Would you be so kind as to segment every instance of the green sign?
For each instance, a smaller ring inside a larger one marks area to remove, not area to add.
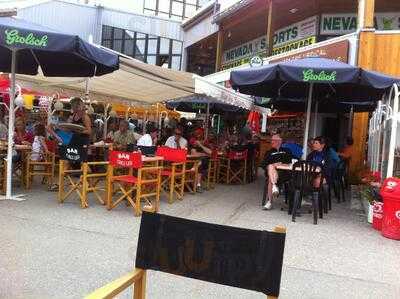
[[[11,29],[9,30],[5,30],[5,32],[6,44],[11,46],[12,45],[27,45],[39,47],[47,47],[48,38],[47,34],[40,37],[36,36],[32,33],[30,33],[25,36],[20,35],[19,31],[16,29]]]
[[[306,82],[313,81],[311,82],[326,81],[332,81],[332,82],[336,81],[336,71],[334,71],[330,73],[326,73],[325,71],[321,71],[320,73],[315,73],[314,70],[310,69],[303,71],[303,81]]]
[[[357,15],[349,13],[345,13],[341,14],[321,14],[320,31],[320,35],[342,35],[351,33],[357,31]],[[378,30],[400,30],[400,12],[386,12],[384,13],[375,13],[374,20],[374,27]]]
[[[192,109],[196,110],[200,110],[208,108],[207,107],[207,105],[202,103],[192,103]]]

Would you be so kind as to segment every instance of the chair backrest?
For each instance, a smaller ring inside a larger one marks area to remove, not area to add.
[[[139,152],[130,152],[114,151],[110,151],[109,155],[109,159],[110,165],[114,167],[125,168],[141,168],[143,164],[142,161],[142,154]]]
[[[201,280],[261,292],[271,296],[279,297],[285,238],[286,234],[273,232],[252,230],[219,225],[195,221],[158,214],[143,212],[136,256],[136,268],[150,269]]]
[[[218,149],[213,149],[211,153],[211,159],[214,160],[218,158]]]
[[[248,152],[248,150],[245,150],[241,151],[230,151],[228,154],[228,158],[231,160],[247,160]]]
[[[341,159],[337,165],[336,168],[335,173],[336,171],[336,176],[338,177],[345,176],[345,175],[347,171],[347,162],[345,160]]]
[[[187,151],[184,149],[175,149],[164,146],[162,146],[157,148],[156,155],[159,156],[163,157],[165,161],[173,162],[178,163],[182,163],[187,161]]]
[[[295,188],[300,189],[312,189],[314,181],[317,175],[321,173],[323,168],[321,164],[317,162],[301,160],[293,164],[292,169],[292,182]]]
[[[68,145],[59,145],[59,150],[58,150],[60,157],[62,160],[66,160],[74,163],[78,163],[87,162],[88,149],[86,145],[78,144],[70,144]]]

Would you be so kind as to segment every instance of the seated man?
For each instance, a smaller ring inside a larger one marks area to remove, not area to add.
[[[147,147],[151,146],[155,146],[157,143],[157,138],[158,130],[156,127],[150,126],[146,129],[146,134],[145,134],[141,137],[138,139],[137,144],[139,146],[147,146]]]
[[[170,136],[167,140],[166,139],[165,146],[176,149],[187,149],[188,144],[187,140],[183,137],[182,136],[183,130],[179,127],[177,127],[174,132],[174,135]]]
[[[136,143],[136,139],[133,131],[132,130],[128,130],[129,126],[129,124],[127,120],[124,119],[120,121],[119,126],[119,130],[115,132],[113,138],[114,148],[117,150],[127,151],[128,145],[132,145]]]
[[[292,155],[289,149],[281,147],[282,143],[282,140],[279,134],[275,134],[271,136],[271,149],[266,152],[262,165],[266,172],[267,180],[267,185],[268,183],[266,198],[263,198],[263,209],[270,210],[272,207],[272,199],[279,196],[278,180],[282,182],[288,180],[287,172],[278,172],[277,166],[283,164],[291,164]]]

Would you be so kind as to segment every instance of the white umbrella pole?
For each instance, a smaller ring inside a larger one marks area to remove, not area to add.
[[[15,94],[16,86],[15,78],[16,70],[16,57],[17,51],[12,49],[11,72],[11,82],[10,86],[11,88],[10,93],[9,114],[8,137],[7,163],[7,174],[6,195],[6,199],[12,199],[12,159],[14,132],[14,118],[15,114],[14,109]]]
[[[303,154],[302,159],[305,160],[307,156],[307,151],[308,147],[307,147],[309,131],[310,120],[311,112],[311,108],[313,91],[314,83],[310,83],[309,90],[308,100],[307,105],[307,111],[306,118],[305,131],[303,143]]]
[[[317,125],[317,119],[318,113],[319,103],[317,100],[315,104],[314,119],[313,134],[314,139],[316,137]]]

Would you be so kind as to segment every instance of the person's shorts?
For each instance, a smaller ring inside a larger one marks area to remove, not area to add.
[[[199,173],[204,176],[206,176],[208,172],[209,160],[209,158],[203,158],[199,161],[201,161],[199,168]]]
[[[289,181],[290,181],[291,177],[291,172],[289,171],[281,170],[276,171],[278,172],[278,184],[280,185],[285,183]]]

